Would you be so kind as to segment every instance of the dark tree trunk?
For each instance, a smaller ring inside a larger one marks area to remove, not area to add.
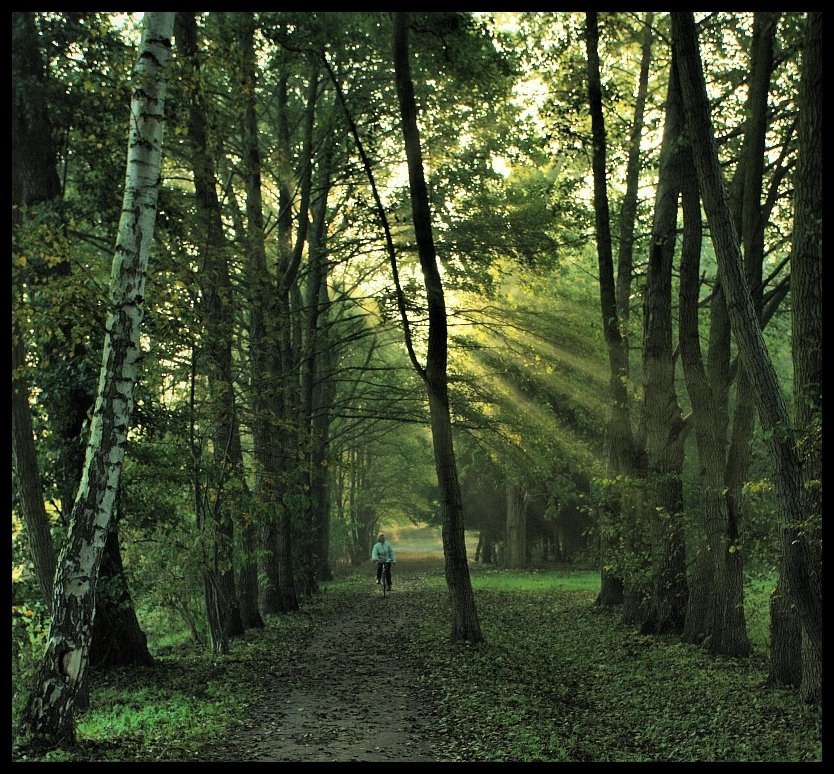
[[[802,630],[800,622],[787,590],[786,582],[780,577],[772,594],[769,603],[770,624],[769,629],[770,638],[768,684],[775,686],[788,686],[799,688],[802,680]]]
[[[769,86],[773,65],[773,41],[779,13],[756,12],[754,20],[744,150],[740,160],[737,186],[741,193],[735,196],[736,224],[742,240],[746,278],[761,322],[763,307],[762,269],[764,258],[764,229],[768,216],[761,203],[764,171]],[[755,417],[755,408],[752,402],[745,399],[752,388],[747,371],[741,366],[737,374],[732,430],[727,461],[726,483],[730,518],[737,524],[740,532],[743,517],[742,506],[742,488],[746,479],[751,453],[751,442]]]
[[[418,250],[428,301],[429,328],[427,357],[424,378],[428,394],[435,459],[443,519],[442,535],[446,569],[446,577],[452,610],[452,639],[474,643],[484,640],[476,611],[467,559],[460,488],[452,437],[452,428],[447,383],[447,320],[443,287],[437,264],[417,120],[417,112],[409,62],[407,13],[397,12],[394,17],[393,57],[408,167],[413,219]]]
[[[278,573],[277,526],[279,504],[276,499],[278,467],[269,416],[278,411],[278,400],[268,374],[276,370],[269,362],[274,355],[269,344],[275,341],[272,320],[272,285],[267,267],[261,187],[261,167],[258,136],[258,124],[255,101],[256,85],[256,60],[253,41],[254,19],[251,13],[237,14],[241,57],[240,74],[242,83],[240,108],[242,129],[243,160],[246,194],[246,243],[249,256],[246,276],[249,311],[249,343],[251,370],[252,429],[255,465],[255,508],[261,571],[263,585],[259,590],[259,603],[261,611],[266,614],[283,612]]]
[[[17,216],[31,204],[49,201],[59,196],[61,191],[52,136],[52,127],[48,112],[48,98],[45,88],[46,74],[33,12],[15,12],[12,16],[12,42],[14,54],[12,58],[12,130],[11,145],[14,150],[12,154],[12,194],[13,216]]]
[[[799,155],[796,172],[793,247],[791,256],[792,348],[794,371],[794,419],[801,465],[801,490],[802,539],[805,549],[804,566],[798,573],[791,565],[791,561],[783,557],[780,573],[799,596],[812,596],[821,585],[822,567],[822,455],[822,248],[823,178],[822,174],[823,50],[822,13],[810,12],[807,18],[802,64],[799,110]],[[822,702],[822,669],[821,652],[809,627],[804,627],[802,638],[802,677],[800,689],[803,700],[810,703]],[[813,621],[814,629],[822,623]]]
[[[639,623],[642,631],[681,633],[683,628],[688,595],[684,533],[682,517],[683,505],[681,474],[687,425],[683,421],[675,390],[675,371],[672,340],[672,268],[676,239],[678,195],[681,183],[680,136],[680,100],[674,77],[670,77],[646,283],[643,300],[643,425],[646,438],[646,508],[644,513],[650,527],[651,573],[645,609],[646,617]]]
[[[56,557],[48,517],[46,513],[28,399],[29,393],[28,385],[24,375],[24,345],[20,337],[23,333],[17,333],[12,343],[12,446],[14,473],[32,559],[41,594],[47,608],[51,610],[53,583],[56,567]]]
[[[606,429],[606,474],[611,481],[619,476],[632,476],[637,467],[628,396],[629,362],[627,345],[620,332],[620,315],[615,284],[606,173],[606,141],[603,114],[598,49],[599,32],[596,12],[587,12],[586,17],[586,38],[588,62],[588,89],[593,141],[592,161],[594,186],[594,202],[601,305],[604,335],[608,352],[609,368],[610,413]],[[601,587],[596,604],[610,606],[622,603],[624,596],[623,581],[619,570],[609,569],[617,566],[613,545],[622,526],[622,510],[624,506],[620,493],[612,492],[600,508],[600,535]]]
[[[210,592],[206,611],[210,617],[216,611],[220,619],[209,624],[210,631],[223,630],[226,635],[222,640],[243,634],[244,628],[236,593],[232,554],[234,542],[234,525],[230,511],[231,491],[246,492],[235,399],[231,341],[232,333],[232,289],[225,254],[225,243],[213,163],[208,148],[207,115],[209,108],[199,81],[200,70],[196,20],[193,12],[181,12],[177,14],[176,35],[190,89],[188,132],[192,153],[191,159],[197,207],[197,229],[193,241],[202,248],[203,266],[199,275],[202,291],[202,315],[205,328],[205,354],[211,399],[209,409],[212,414],[214,463],[206,495],[213,500],[205,510],[205,516],[212,522],[209,540],[218,542],[213,551],[216,563],[204,570],[213,577],[204,581],[205,588],[221,590],[216,601]],[[214,649],[223,653],[220,641],[213,641]]]
[[[506,539],[507,545],[505,561],[506,567],[515,569],[527,567],[527,511],[525,502],[526,497],[522,487],[517,484],[509,482],[506,485]]]
[[[769,86],[773,65],[773,42],[779,14],[775,13],[756,12],[754,20],[744,149],[737,168],[734,201],[734,216],[744,247],[745,274],[762,327],[764,327],[762,269],[764,258],[764,227],[769,215],[761,204],[764,169]],[[728,449],[725,482],[727,493],[728,517],[734,531],[743,535],[743,503],[742,488],[746,480],[752,449],[752,437],[755,419],[755,406],[747,397],[753,388],[746,369],[741,365],[737,373],[731,438]],[[800,656],[798,647],[796,653],[797,663]]]
[[[298,175],[300,186],[296,234],[292,238],[294,194],[289,184],[295,177],[290,162],[293,157],[290,140],[288,108],[287,75],[280,77],[278,91],[278,144],[285,162],[280,184],[278,227],[279,245],[278,287],[275,296],[277,302],[280,350],[280,374],[275,374],[282,390],[284,434],[282,468],[285,472],[284,487],[288,495],[282,510],[279,531],[281,544],[280,553],[287,560],[279,563],[279,574],[284,606],[290,610],[297,609],[296,591],[309,595],[317,591],[313,527],[309,517],[310,435],[309,395],[303,391],[303,357],[304,323],[302,311],[303,302],[299,285],[299,269],[308,232],[313,173],[313,133],[319,78],[317,62],[312,60],[309,74]],[[294,566],[293,557],[299,560]]]
[[[617,307],[620,317],[624,338],[627,338],[631,299],[631,290],[633,275],[633,256],[634,234],[638,201],[641,156],[640,152],[651,60],[653,12],[646,12],[643,28],[641,62],[635,102],[635,110],[630,133],[626,174],[626,188],[623,198],[619,222],[619,242],[616,291]]]
[[[802,526],[807,515],[803,511],[803,471],[795,439],[773,365],[764,342],[753,302],[745,282],[738,241],[716,152],[695,23],[691,12],[672,12],[673,45],[678,57],[684,106],[692,137],[694,161],[705,210],[709,221],[721,282],[727,296],[730,321],[743,366],[748,370],[753,386],[751,396],[756,405],[773,464],[782,542],[782,573],[786,581],[789,594],[798,611],[812,659],[822,661],[822,638],[821,563],[816,561],[816,543]]]
[[[496,547],[501,538],[501,531],[491,523],[487,523],[482,526],[479,532],[479,539],[477,544],[475,561],[479,561],[485,564],[494,564],[497,562]]]
[[[251,512],[241,519],[235,534],[240,546],[242,557],[239,567],[236,586],[238,598],[241,620],[245,628],[264,628],[264,621],[260,614],[258,600],[258,571],[256,558],[259,544],[256,524]]]
[[[259,596],[260,610],[266,614],[286,612],[284,608],[280,591],[278,536],[277,513],[278,506],[270,502],[264,504],[271,506],[263,509],[262,513],[260,530],[258,534],[259,546],[259,553],[263,554],[260,569],[262,574],[259,578]]]
[[[685,379],[693,409],[693,422],[703,478],[703,511],[706,545],[697,547],[700,562],[713,564],[711,573],[704,568],[693,576],[691,590],[693,601],[688,610],[684,634],[695,642],[703,642],[713,653],[731,656],[744,656],[750,652],[743,606],[743,579],[741,555],[738,549],[738,535],[730,518],[724,490],[724,418],[716,405],[715,392],[708,378],[701,354],[698,321],[699,280],[702,227],[699,195],[689,147],[684,146],[681,178],[684,230],[681,260],[679,297],[680,313],[680,347]],[[680,83],[677,54],[673,51],[672,77],[678,87]],[[678,101],[676,110],[682,110],[682,102]],[[698,582],[706,584],[703,588],[694,586]]]
[[[33,15],[30,11],[12,14],[12,41],[14,53],[12,72],[13,97],[12,102],[12,184],[13,250],[16,243],[16,228],[26,221],[29,208],[37,204],[50,202],[61,194],[44,86],[46,78]],[[25,334],[20,325],[14,324],[12,332],[12,448],[14,473],[32,559],[42,596],[47,608],[51,608],[56,559],[48,517],[45,510],[42,486],[29,403],[29,381],[26,375],[26,351]],[[15,287],[16,296],[21,292]]]
[[[306,304],[307,312],[302,394],[304,402],[304,413],[308,427],[309,493],[306,522],[311,528],[316,581],[328,581],[332,579],[330,560],[330,524],[328,482],[326,460],[330,423],[330,405],[333,389],[329,378],[330,342],[328,327],[330,302],[327,285],[328,267],[326,242],[327,226],[327,197],[330,187],[330,170],[333,145],[328,141],[319,161],[319,174],[315,188],[318,196],[313,211],[313,225],[309,242],[310,268],[306,289]]]
[[[330,428],[330,408],[332,401],[333,385],[322,378],[329,365],[324,365],[330,357],[323,352],[316,358],[320,360],[319,375],[319,382],[314,391],[314,395],[311,446],[310,497],[315,550],[318,558],[317,565],[318,581],[332,581],[330,547],[331,525],[330,510],[331,498],[327,468]],[[321,305],[330,304],[326,298],[327,290],[323,284]]]
[[[652,630],[651,589],[643,580],[643,567],[651,563],[650,557],[641,555],[650,546],[651,536],[643,537],[644,523],[652,523],[653,513],[645,520],[641,506],[645,502],[637,488],[630,486],[619,488],[615,495],[612,540],[627,552],[626,567],[641,567],[636,573],[617,570],[617,580],[603,571],[598,604],[616,604],[620,596],[622,603],[622,620],[643,630]],[[633,249],[640,174],[640,149],[651,56],[651,23],[653,16],[650,11],[646,16],[643,32],[641,63],[634,112],[629,141],[625,191],[620,211],[615,296],[620,340],[616,345],[619,363],[629,370],[628,356],[629,346],[628,331],[633,273]],[[599,74],[597,18],[585,20],[588,34],[589,100],[592,113],[592,128],[604,151],[594,161],[595,213],[604,208],[604,218],[597,220],[597,233],[604,229],[603,241],[598,243],[598,253],[606,254],[602,263],[609,264],[613,255],[608,219],[607,173],[605,159],[606,138],[602,105],[601,79]],[[630,430],[631,416],[620,416],[617,423],[627,422]],[[609,529],[600,529],[602,542],[608,538]],[[631,440],[635,451],[641,442],[639,436]],[[626,513],[633,513],[636,517],[627,524]],[[614,453],[617,459],[622,459],[623,450]],[[614,470],[611,463],[609,448],[609,470]],[[602,513],[610,514],[607,507]],[[624,443],[621,437],[617,445]]]
[[[694,553],[689,574],[689,591],[686,614],[681,639],[685,642],[697,645],[705,644],[713,627],[713,619],[716,607],[716,595],[715,586],[716,566],[708,546],[700,545]]]
[[[282,503],[277,510],[278,520],[275,531],[276,577],[282,610],[289,611],[298,609],[296,581],[292,567],[293,541],[301,542],[300,534],[291,525],[299,519],[288,503],[299,501],[299,429],[298,382],[295,369],[296,352],[293,344],[290,293],[296,280],[298,263],[292,244],[292,211],[293,197],[290,182],[292,174],[292,153],[290,147],[287,108],[288,93],[287,88],[288,74],[285,70],[279,78],[277,93],[277,133],[278,147],[283,162],[279,182],[279,204],[277,220],[278,249],[277,284],[272,294],[274,334],[271,340],[277,348],[277,357],[269,361],[273,368],[269,377],[279,391],[275,417],[271,430],[275,439],[275,453],[280,473],[274,480],[277,490],[273,496]],[[305,208],[302,227],[306,228],[307,216]],[[305,547],[298,545],[299,553],[305,555]]]
[[[778,14],[757,13],[754,22],[744,149],[737,171],[733,207],[736,224],[744,250],[745,274],[753,302],[762,325],[763,301],[762,268],[763,258],[763,235],[767,214],[761,204],[767,124],[768,91],[773,64],[773,41]],[[738,370],[731,439],[728,450],[725,478],[728,526],[728,534],[740,534],[742,530],[742,487],[746,478],[751,452],[751,440],[755,416],[755,404],[747,398],[753,388],[749,374],[742,364]],[[726,328],[724,338],[729,338],[729,319],[724,315],[722,320]],[[799,640],[797,631],[795,657],[799,660]]]
[[[132,666],[153,666],[154,660],[147,646],[147,638],[140,626],[134,609],[123,565],[118,536],[118,525],[114,520],[107,536],[100,571],[101,575],[96,592],[96,608],[89,659],[91,668],[101,670],[113,667]]]
[[[712,410],[716,445],[709,458],[701,460],[701,467],[715,483],[718,473],[713,469],[720,464],[719,454],[726,459],[724,476],[725,504],[718,504],[715,497],[708,497],[705,504],[716,513],[704,521],[725,533],[728,545],[737,546],[741,528],[741,491],[750,457],[750,444],[755,408],[746,397],[752,388],[743,366],[738,372],[736,395],[743,396],[735,402],[731,441],[728,451],[724,442],[729,424],[729,392],[732,370],[730,359],[730,326],[724,294],[718,279],[714,295],[710,328],[709,379],[711,387],[711,410],[703,403],[699,411]],[[746,271],[757,308],[761,313],[762,234],[766,216],[760,204],[766,122],[768,85],[772,66],[772,40],[776,14],[757,14],[754,25],[750,83],[747,106],[748,118],[745,128],[745,143],[734,181],[734,216],[745,243]],[[718,607],[733,606],[743,593],[731,587],[731,600],[725,604],[716,598],[716,590],[722,585],[715,580],[725,575],[721,565],[716,565],[716,577],[704,578],[710,587],[697,592],[698,598],[710,598]],[[693,621],[687,628],[687,636],[702,638],[706,624]],[[733,586],[742,582],[741,566],[729,574]],[[713,647],[721,647],[722,636],[709,638]],[[742,564],[742,554],[729,558],[731,565]],[[721,617],[717,612],[708,619],[720,623]],[[707,543],[714,544],[721,537],[713,536]],[[710,553],[717,560],[722,554]],[[698,193],[691,193],[694,201]],[[692,290],[697,293],[697,283]]]

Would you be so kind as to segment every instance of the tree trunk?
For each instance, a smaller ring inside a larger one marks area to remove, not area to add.
[[[647,12],[643,24],[642,50],[634,112],[629,141],[626,174],[626,188],[623,198],[619,222],[619,241],[616,294],[617,305],[624,337],[627,346],[627,334],[630,311],[633,270],[633,256],[634,234],[638,201],[641,156],[640,152],[651,59],[653,12]]]
[[[651,57],[652,25],[653,14],[648,12],[643,27],[641,60],[634,114],[629,138],[625,188],[619,217],[619,243],[615,295],[620,341],[618,345],[620,362],[629,370],[628,353],[630,347],[628,335],[632,286],[634,231],[638,201],[640,170],[640,150]],[[651,619],[651,588],[641,579],[644,574],[641,552],[651,543],[652,536],[643,536],[644,527],[656,522],[653,511],[645,518],[641,489],[645,484],[639,479],[634,486],[629,482],[616,491],[616,516],[612,534],[621,551],[625,548],[627,566],[642,565],[636,573],[617,571],[618,578],[612,592],[620,597],[623,621],[637,626],[642,630],[654,630],[655,624]],[[589,83],[600,96],[599,103],[593,98],[593,112],[598,109],[597,126],[605,144],[605,131],[602,110],[598,55],[598,30],[591,29],[593,53],[589,53],[589,65],[594,61],[594,72],[589,74]],[[595,170],[602,182],[600,198],[594,202],[608,211],[607,178],[604,155],[601,163]],[[610,596],[611,582],[603,570],[601,593],[597,601],[600,605],[611,599],[610,604],[617,604],[617,596]],[[606,232],[604,250],[613,255],[610,232]],[[632,513],[637,517],[626,526],[626,513]],[[631,441],[635,454],[641,442],[636,438]],[[652,559],[646,557],[646,566]],[[633,469],[630,461],[627,469]],[[621,451],[615,455],[621,457]]]
[[[13,463],[21,509],[24,521],[35,573],[43,599],[48,610],[51,610],[53,583],[56,567],[56,559],[48,517],[45,509],[30,409],[28,399],[29,391],[24,369],[24,346],[21,337],[23,333],[18,332],[12,343],[12,443]]]
[[[753,386],[752,392],[773,465],[783,551],[782,566],[790,598],[796,606],[814,659],[822,659],[822,621],[821,562],[817,562],[815,540],[804,531],[802,467],[786,407],[780,390],[776,373],[764,342],[754,306],[744,278],[738,240],[732,218],[715,146],[695,24],[692,12],[673,12],[672,17],[673,43],[679,58],[682,90],[686,115],[692,134],[694,160],[705,210],[710,226],[721,282],[727,296],[730,321],[742,363],[750,375]]]
[[[299,271],[309,228],[309,211],[312,192],[313,164],[313,133],[319,76],[317,60],[311,60],[298,174],[300,189],[296,232],[293,240],[293,193],[289,184],[294,177],[291,161],[293,156],[290,141],[286,74],[280,77],[278,91],[278,143],[284,163],[279,186],[279,214],[278,218],[279,246],[278,287],[275,296],[277,304],[278,340],[280,344],[280,374],[275,374],[282,389],[283,420],[275,430],[283,433],[284,507],[281,512],[280,534],[281,540],[280,553],[285,559],[279,563],[281,590],[287,610],[297,609],[296,587],[306,594],[313,594],[317,588],[313,543],[312,523],[304,518],[309,514],[309,450],[310,428],[309,406],[302,392],[302,347],[303,333],[301,292],[299,286]],[[300,560],[296,567],[293,561],[296,555]]]
[[[16,13],[13,19],[13,64],[12,183],[13,220],[21,223],[34,203],[60,202],[61,186],[57,170],[58,158],[53,138],[54,134],[48,85],[49,79],[32,13]],[[96,382],[78,376],[89,370],[78,367],[86,358],[86,347],[73,334],[72,317],[57,322],[62,334],[42,343],[44,358],[50,360],[49,375],[59,387],[42,391],[40,399],[46,407],[55,457],[50,472],[58,493],[62,523],[67,526],[84,463],[84,446],[82,429],[95,400]],[[61,261],[58,265],[47,269],[43,279],[71,275],[71,261]],[[57,211],[52,228],[64,232],[64,225]],[[76,342],[71,355],[65,342]]]
[[[407,13],[397,12],[394,17],[393,56],[408,168],[413,219],[418,250],[428,301],[429,328],[426,367],[423,374],[428,394],[435,462],[439,487],[443,520],[442,535],[444,549],[446,576],[452,610],[452,639],[475,643],[483,640],[476,610],[467,560],[460,488],[453,444],[451,419],[447,383],[447,320],[443,287],[437,264],[417,120],[417,112],[409,62]]]
[[[689,574],[689,591],[684,625],[680,638],[685,642],[698,645],[704,644],[712,631],[716,602],[715,587],[716,565],[707,545],[699,545],[694,553]]]
[[[45,73],[33,14],[29,12],[13,13],[12,22],[13,63],[12,72],[13,97],[12,102],[12,203],[14,238],[17,227],[25,223],[30,206],[51,201],[60,194],[60,183],[56,170],[56,159],[44,89]],[[56,560],[48,517],[46,513],[29,401],[29,383],[26,373],[26,350],[25,335],[21,325],[12,324],[12,443],[13,465],[20,503],[36,577],[46,606],[51,609]]]
[[[33,12],[15,12],[12,16],[12,42],[14,54],[12,58],[12,132],[11,143],[14,150],[11,161],[13,218],[23,218],[22,213],[29,205],[53,199],[61,194],[60,180],[56,170],[56,156],[53,144],[52,127],[47,108],[48,100],[44,87],[46,74]]]
[[[773,686],[788,686],[799,688],[802,682],[802,628],[796,611],[789,596],[785,580],[780,575],[769,601],[769,612],[770,616],[769,629],[770,640],[769,657],[770,655],[767,683]]]
[[[789,587],[806,583],[821,584],[822,566],[822,455],[822,238],[823,188],[822,168],[823,56],[822,13],[810,12],[807,18],[803,52],[799,110],[799,155],[796,172],[793,245],[791,256],[792,348],[794,371],[794,418],[801,464],[801,533],[806,552],[802,560],[807,564],[797,578],[790,561],[783,557],[779,575],[789,579]],[[800,691],[803,701],[822,702],[822,671],[821,650],[817,648],[813,633],[805,626],[802,636],[802,678]]]
[[[734,218],[744,246],[745,272],[757,312],[761,320],[763,295],[762,276],[764,224],[767,220],[761,202],[767,120],[767,98],[773,62],[772,45],[778,14],[757,13],[754,20],[744,148],[737,167],[734,202]],[[742,487],[746,479],[751,453],[751,441],[755,416],[755,406],[746,398],[752,388],[748,374],[742,365],[737,372],[731,437],[726,458],[725,482],[727,506],[728,533],[742,534]],[[728,330],[723,336],[729,337],[729,320],[723,315]]]
[[[287,113],[287,86],[288,74],[285,70],[280,76],[277,89],[277,144],[282,161],[278,182],[279,198],[277,221],[278,262],[276,287],[272,292],[272,322],[275,331],[270,338],[277,350],[277,356],[269,361],[273,368],[268,379],[277,386],[278,394],[272,428],[278,474],[272,481],[277,490],[272,494],[280,504],[277,510],[278,521],[275,528],[275,542],[276,578],[283,611],[297,610],[296,584],[292,568],[294,532],[291,524],[299,518],[293,511],[297,502],[298,466],[300,451],[298,447],[298,385],[294,366],[296,354],[293,344],[290,293],[296,279],[298,266],[292,244],[292,191],[290,186],[292,153],[289,140],[289,123]],[[304,222],[305,229],[307,216],[305,211]]]
[[[742,194],[735,196],[737,214],[735,219],[742,241],[747,282],[762,326],[763,296],[762,269],[764,258],[764,227],[768,217],[761,203],[764,170],[769,86],[773,65],[773,41],[779,13],[756,12],[754,20],[744,149],[739,162],[739,188]],[[740,367],[737,373],[732,431],[727,462],[726,481],[730,516],[741,530],[743,516],[742,505],[742,487],[746,479],[751,453],[751,441],[755,417],[755,408],[751,401],[745,399],[751,388],[750,378],[744,368]]]
[[[606,141],[603,115],[598,50],[599,35],[596,12],[587,12],[586,17],[586,39],[588,62],[588,89],[593,141],[592,161],[594,186],[594,205],[602,319],[609,364],[610,413],[607,424],[605,445],[606,473],[609,480],[615,480],[619,476],[631,476],[635,469],[635,450],[631,424],[628,392],[629,366],[628,350],[620,330],[620,311],[617,305],[606,176]],[[600,530],[601,587],[596,604],[607,606],[621,604],[623,600],[623,582],[613,547],[617,542],[617,535],[622,526],[621,521],[622,498],[617,492],[612,491],[600,509]]]
[[[251,13],[237,14],[241,52],[241,77],[240,106],[247,219],[245,240],[249,256],[246,271],[249,313],[249,342],[251,377],[250,393],[251,397],[254,464],[255,521],[260,549],[259,567],[263,585],[259,590],[259,605],[263,613],[282,613],[276,553],[276,535],[277,505],[273,492],[277,470],[270,425],[270,413],[276,410],[274,397],[269,378],[270,340],[272,331],[267,329],[271,306],[271,280],[267,269],[261,185],[261,169],[255,96],[256,78],[256,61],[253,42],[254,20]]]
[[[319,176],[315,187],[318,196],[313,211],[313,225],[309,241],[310,267],[306,289],[306,304],[307,312],[302,394],[304,402],[304,413],[309,431],[307,450],[309,465],[309,492],[307,522],[312,530],[312,547],[317,582],[332,580],[330,561],[330,520],[326,456],[330,427],[330,406],[333,389],[329,377],[330,344],[328,328],[330,301],[327,285],[328,267],[326,242],[327,230],[327,198],[330,187],[330,170],[333,145],[328,141],[319,159]]]
[[[681,259],[679,298],[680,316],[680,348],[685,378],[693,412],[693,421],[704,486],[702,503],[706,543],[696,549],[702,562],[712,564],[711,573],[705,568],[693,576],[693,601],[687,612],[687,620],[684,633],[692,642],[703,643],[714,653],[732,656],[744,656],[750,652],[743,606],[743,570],[734,523],[730,518],[724,490],[724,415],[716,406],[715,391],[707,375],[701,355],[698,320],[699,279],[702,232],[700,201],[689,146],[684,146],[681,179],[684,231]],[[680,85],[677,51],[673,50],[672,78]],[[705,588],[694,588],[699,580]],[[676,109],[682,110],[682,102],[678,101]]]
[[[123,566],[118,536],[118,523],[114,518],[107,535],[96,592],[95,613],[89,659],[91,669],[103,670],[114,667],[131,666],[153,666],[154,660],[147,646],[147,638],[140,626],[136,615]]]
[[[52,202],[61,194],[56,170],[57,158],[52,140],[48,106],[44,100],[46,82],[35,27],[30,14],[20,14],[15,21],[15,83],[26,84],[24,110],[17,105],[25,94],[15,91],[15,148],[13,193],[25,199],[15,202],[15,225],[22,224],[33,204]],[[60,322],[64,339],[59,343],[46,343],[45,356],[52,365],[54,379],[61,383],[60,388],[50,390],[45,400],[53,440],[58,439],[58,457],[51,471],[58,492],[62,519],[69,524],[73,501],[81,480],[84,464],[82,437],[83,426],[95,403],[95,383],[78,378],[78,374],[88,369],[81,367],[87,357],[87,348],[79,343],[68,356],[64,342],[74,340],[72,321]],[[28,385],[21,370],[25,360],[23,338],[16,334],[13,341],[13,451],[21,501],[35,569],[47,606],[51,609],[56,558],[44,505],[28,400]],[[101,613],[92,637],[114,643],[128,632],[120,624],[109,630],[108,623],[114,617]],[[124,576],[113,576],[115,562],[105,561],[100,568],[101,583],[127,584]],[[136,663],[147,663],[151,657],[144,644],[124,651],[133,654]],[[54,271],[61,276],[69,276],[71,263],[64,261]],[[115,547],[108,541],[106,556],[120,550],[115,537]],[[132,602],[125,586],[121,603],[131,606]],[[131,608],[118,615],[137,620]],[[83,703],[80,694],[76,702]]]
[[[779,14],[757,12],[754,19],[744,148],[737,169],[734,201],[735,219],[743,244],[747,281],[762,327],[764,327],[762,269],[764,258],[764,228],[768,215],[761,203],[764,169],[769,87],[773,64],[773,42]],[[742,488],[746,480],[752,449],[752,437],[755,420],[755,406],[747,397],[753,387],[746,369],[742,366],[737,373],[731,437],[728,450],[725,477],[728,517],[734,531],[743,535],[743,501]],[[795,655],[798,663],[800,656],[798,646]]]
[[[225,242],[213,162],[208,150],[207,114],[209,109],[199,79],[196,20],[193,12],[179,12],[176,25],[177,45],[181,48],[183,65],[190,88],[188,135],[192,151],[191,159],[197,209],[197,230],[192,241],[202,250],[203,266],[199,274],[202,302],[201,310],[205,328],[204,347],[211,400],[209,404],[213,426],[213,461],[207,495],[214,501],[206,507],[205,515],[214,522],[210,531],[218,542],[214,552],[216,563],[204,570],[214,578],[206,581],[207,587],[222,589],[219,606],[208,602],[207,613],[217,610],[221,618],[209,627],[211,632],[221,628],[229,636],[241,636],[244,628],[236,593],[232,553],[234,542],[234,525],[229,509],[234,496],[244,497],[246,486],[235,401],[232,350],[232,289],[225,253]],[[220,643],[214,642],[215,651]]]
[[[736,399],[729,452],[724,441],[729,424],[729,392],[732,369],[730,359],[730,324],[720,280],[716,280],[710,324],[709,379],[711,387],[710,409],[702,402],[698,411],[712,411],[716,446],[708,458],[701,460],[701,469],[710,471],[708,476],[715,483],[719,473],[713,469],[725,459],[724,485],[726,504],[718,505],[713,497],[705,499],[706,505],[719,511],[715,517],[705,513],[705,523],[715,525],[726,535],[730,545],[737,545],[737,536],[741,533],[742,505],[741,489],[746,477],[755,409],[747,398]],[[763,224],[767,219],[760,202],[766,125],[768,84],[772,67],[772,38],[777,14],[757,14],[754,25],[747,109],[748,117],[745,127],[745,142],[733,185],[734,197],[733,205],[734,217],[744,240],[748,283],[753,290],[757,309],[761,314],[761,277]],[[713,577],[703,576],[709,587],[697,592],[699,598],[711,598],[714,605],[733,607],[734,600],[742,597],[742,591],[733,587],[730,601],[722,604],[714,595],[720,586]],[[709,634],[706,622],[688,624],[685,636],[699,641]],[[751,388],[747,373],[743,367],[738,370],[736,396],[747,396]],[[735,585],[742,583],[742,571],[741,567],[730,573]],[[732,564],[741,564],[743,554],[728,558]],[[713,647],[720,647],[721,637],[709,637]],[[721,616],[716,613],[708,619],[721,622]],[[716,565],[717,578],[723,575],[722,567]],[[697,283],[694,278],[691,292],[698,293]],[[708,543],[714,543],[721,538],[714,536]],[[716,560],[722,555],[709,552]],[[692,374],[693,378],[707,378],[702,375]],[[690,195],[696,201],[697,191]],[[731,653],[737,645],[730,644]],[[739,627],[736,621],[731,628]]]
[[[526,526],[527,513],[525,501],[525,494],[519,485],[508,482],[506,486],[506,537],[507,541],[506,560],[506,567],[516,569],[527,567],[527,533]]]
[[[235,535],[239,545],[242,557],[239,566],[236,586],[241,619],[244,628],[264,628],[264,622],[259,610],[258,595],[258,571],[256,558],[259,544],[256,525],[251,510],[252,506],[250,498],[250,510],[238,522],[238,528]]]
[[[21,718],[20,737],[22,747],[53,746],[74,742],[75,732],[73,714],[74,701],[86,671],[95,606],[96,583],[115,502],[133,405],[133,391],[141,355],[140,334],[148,258],[152,243],[160,178],[165,84],[164,71],[170,52],[174,13],[149,12],[145,15],[131,106],[127,168],[121,220],[111,276],[110,306],[107,318],[99,392],[92,419],[85,469],[74,507],[69,533],[58,563],[49,640]]]
[[[679,633],[683,630],[688,595],[683,520],[683,500],[681,476],[687,427],[683,420],[675,391],[675,371],[672,340],[672,267],[676,240],[678,192],[680,188],[681,166],[679,146],[681,121],[679,96],[674,77],[670,76],[653,225],[643,303],[643,424],[646,440],[646,508],[643,515],[650,527],[651,575],[649,582],[646,616],[639,624],[642,632]]]

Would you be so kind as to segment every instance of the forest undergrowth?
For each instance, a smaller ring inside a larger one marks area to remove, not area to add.
[[[438,762],[536,761],[569,762],[813,762],[822,761],[822,708],[803,705],[795,691],[765,686],[766,656],[762,652],[744,660],[715,657],[672,636],[641,635],[619,623],[618,613],[594,607],[595,592],[577,572],[511,572],[472,566],[472,580],[485,643],[474,645],[451,642],[448,594],[439,561],[399,562],[400,598],[396,587],[388,612],[396,637],[397,667],[424,686],[431,717],[420,728],[430,728],[430,745]],[[94,677],[89,710],[78,717],[79,746],[47,754],[42,760],[85,761],[248,761],[247,742],[264,703],[279,701],[281,688],[322,671],[320,656],[315,664],[309,645],[312,637],[358,614],[357,599],[369,597],[367,567],[327,584],[295,614],[270,617],[266,627],[234,641],[229,655],[215,656],[189,648],[158,657],[156,667],[116,671]],[[360,685],[365,676],[359,673],[330,678]],[[267,674],[279,696],[265,694]],[[271,760],[281,760],[278,746]]]

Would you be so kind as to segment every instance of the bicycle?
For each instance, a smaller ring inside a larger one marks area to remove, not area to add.
[[[386,598],[388,592],[390,592],[392,583],[391,580],[391,561],[381,562],[382,566],[382,571],[379,584],[381,588],[383,598]]]

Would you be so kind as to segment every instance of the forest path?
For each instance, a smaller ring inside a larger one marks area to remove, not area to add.
[[[419,593],[425,565],[399,556],[393,576],[394,589],[385,599],[373,580],[370,564],[366,586],[359,586],[332,615],[318,622],[308,638],[308,644],[282,661],[282,653],[276,653],[276,665],[265,665],[262,681],[253,698],[242,744],[248,761],[324,762],[349,761],[431,762],[441,760],[442,741],[437,732],[431,688],[411,661],[396,645],[406,640]]]

